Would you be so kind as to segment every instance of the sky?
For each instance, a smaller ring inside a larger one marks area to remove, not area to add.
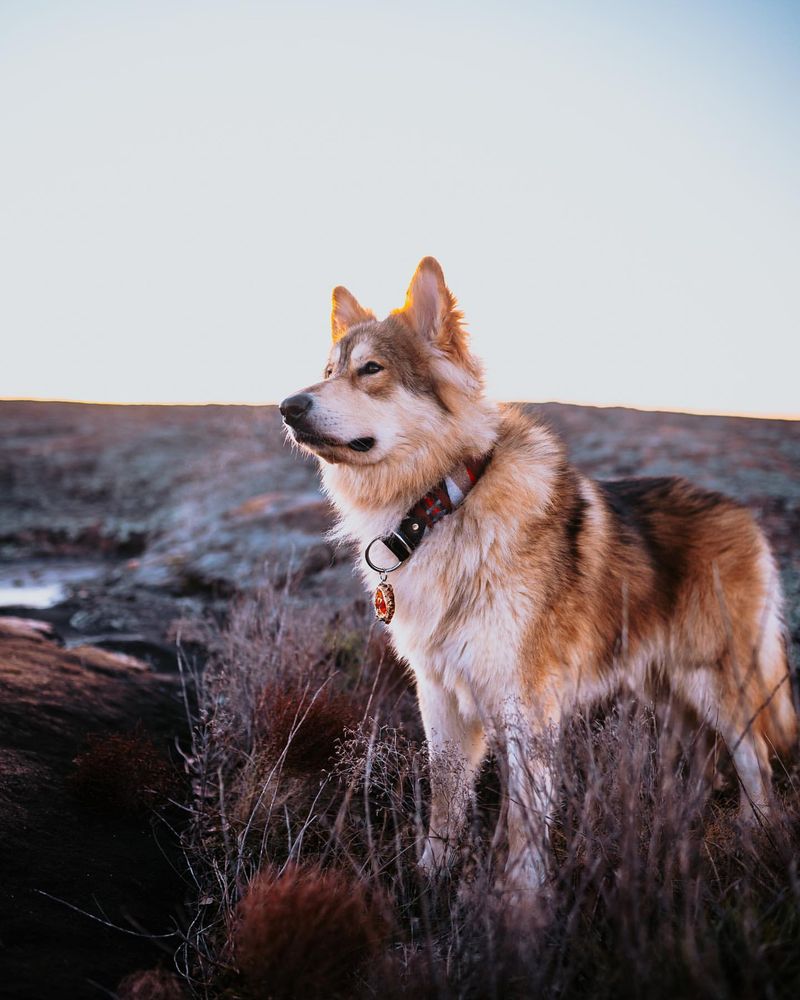
[[[559,400],[653,408],[800,416],[800,4],[783,2],[590,2],[323,2],[0,0],[0,396],[143,402],[273,402],[319,379],[329,342],[330,291],[341,283],[380,315],[400,305],[415,265],[425,254],[437,256],[467,318],[474,348],[486,361],[489,391],[500,399]]]

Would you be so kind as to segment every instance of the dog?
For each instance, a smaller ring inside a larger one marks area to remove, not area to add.
[[[541,422],[513,405],[498,405],[485,397],[482,365],[470,350],[462,315],[435,258],[427,257],[418,264],[402,307],[380,321],[342,286],[332,296],[332,344],[322,380],[283,400],[279,407],[290,439],[319,459],[323,487],[338,513],[337,537],[355,542],[364,554],[359,565],[396,650],[412,670],[431,760],[431,819],[419,864],[434,873],[450,865],[488,740],[503,739],[508,761],[508,855],[505,878],[518,887],[539,887],[549,874],[543,852],[532,847],[532,823],[546,834],[554,778],[530,750],[538,736],[569,713],[622,686],[649,697],[666,687],[696,719],[708,721],[727,745],[740,782],[740,814],[746,819],[768,812],[771,794],[770,751],[785,752],[796,739],[797,719],[790,684],[779,572],[768,542],[748,510],[733,501],[675,478],[592,481],[569,464],[562,442]]]

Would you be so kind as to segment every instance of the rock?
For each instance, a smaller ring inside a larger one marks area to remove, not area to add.
[[[91,648],[64,650],[48,639],[45,629],[0,618],[0,760],[0,853],[4,859],[0,917],[3,963],[3,995],[16,998],[81,997],[92,994],[91,980],[110,992],[125,973],[154,963],[161,954],[153,942],[111,929],[104,921],[132,929],[131,920],[156,934],[170,931],[170,916],[180,904],[185,889],[168,858],[176,853],[165,830],[156,844],[148,820],[97,816],[70,792],[69,781],[75,756],[85,747],[88,733],[127,733],[140,724],[165,754],[174,753],[173,742],[184,726],[179,684],[174,676],[159,675],[135,659]],[[73,906],[99,919],[75,913]]]
[[[38,641],[44,641],[53,635],[53,627],[50,623],[34,619],[27,619],[9,616],[0,618],[0,636],[12,638],[20,638]]]
[[[95,670],[111,672],[142,671],[148,671],[152,668],[148,663],[134,656],[119,652],[88,645],[81,645],[72,648],[71,652],[78,657],[83,665]]]

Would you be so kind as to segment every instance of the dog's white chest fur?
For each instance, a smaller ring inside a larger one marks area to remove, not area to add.
[[[528,429],[513,446],[515,461],[508,464],[507,445],[498,443],[487,471],[459,508],[428,529],[411,557],[388,578],[395,592],[395,614],[389,629],[395,650],[411,666],[418,679],[437,685],[457,697],[460,712],[465,716],[498,717],[515,685],[513,677],[527,630],[535,617],[540,595],[536,583],[519,563],[519,540],[526,526],[537,518],[549,495],[553,458],[549,442]],[[342,514],[338,535],[357,542],[357,566],[370,592],[380,580],[364,561],[364,550],[373,539],[386,536],[406,516],[407,505],[370,510],[349,508],[339,495],[339,469],[329,466],[322,469],[325,488]]]
[[[460,711],[466,718],[497,713],[511,684],[514,665],[518,660],[524,629],[533,612],[533,596],[521,585],[514,601],[509,600],[509,578],[514,575],[512,542],[516,518],[481,517],[470,495],[464,507],[429,528],[413,555],[388,578],[394,590],[396,611],[389,629],[396,652],[410,665],[418,678],[438,685],[457,697]],[[358,567],[368,589],[373,591],[380,578],[365,563],[362,553],[371,539],[388,531],[400,518],[358,524]],[[353,535],[353,520],[347,524]]]
[[[413,665],[414,670],[458,695],[463,712],[471,702],[496,702],[496,689],[507,682],[521,643],[523,617],[516,613],[495,579],[496,571],[489,558],[490,545],[465,546],[460,538],[461,516],[457,514],[433,528],[413,557],[394,576],[396,611],[391,630],[397,652]]]

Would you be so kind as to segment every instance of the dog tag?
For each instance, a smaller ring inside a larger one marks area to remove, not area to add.
[[[374,597],[374,606],[376,618],[386,624],[389,624],[394,614],[395,608],[395,603],[393,589],[391,585],[386,581],[382,580],[376,589]]]

